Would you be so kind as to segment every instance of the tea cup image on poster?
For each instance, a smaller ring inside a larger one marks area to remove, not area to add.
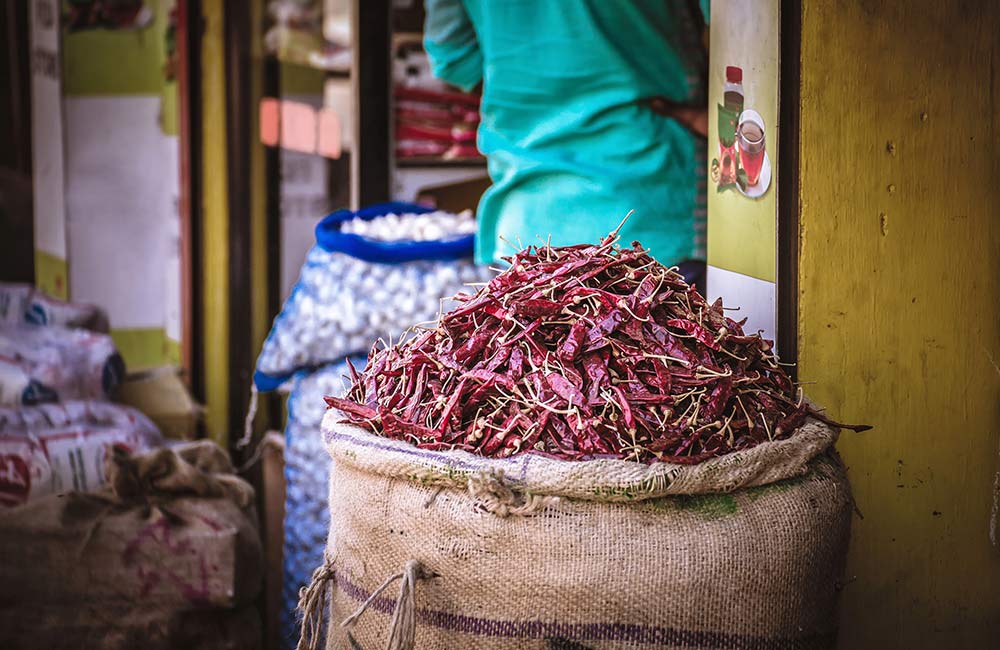
[[[719,192],[734,190],[749,198],[757,198],[766,194],[771,182],[771,165],[766,146],[766,126],[763,118],[756,110],[744,107],[743,69],[735,66],[727,66],[723,102],[717,105],[719,148],[718,158],[713,159],[711,165],[711,177]]]

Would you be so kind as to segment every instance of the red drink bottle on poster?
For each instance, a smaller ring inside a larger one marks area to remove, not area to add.
[[[724,93],[723,97],[724,105],[727,109],[734,112],[738,115],[743,111],[744,105],[744,93],[742,83],[742,68],[735,66],[726,66],[726,81],[724,87]]]
[[[744,105],[744,98],[742,82],[742,69],[735,66],[726,66],[726,81],[724,87],[723,104],[720,108],[719,119],[719,139],[720,185],[727,185],[735,182],[737,169],[736,142],[736,130],[738,121]]]

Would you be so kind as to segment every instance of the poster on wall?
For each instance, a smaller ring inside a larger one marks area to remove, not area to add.
[[[712,0],[710,27],[709,116],[708,156],[709,164],[708,205],[708,288],[712,298],[721,296],[726,304],[740,307],[739,316],[747,318],[746,331],[763,331],[766,338],[775,339],[775,291],[776,287],[778,130],[780,18],[778,0]]]
[[[96,29],[103,29],[120,31],[139,30],[144,29],[153,23],[155,16],[153,10],[142,0],[119,0],[112,2],[97,0],[67,0],[66,7],[65,25],[68,32],[72,32]]]
[[[63,17],[67,20],[89,18],[75,28],[67,22],[62,33],[62,102],[64,119],[65,201],[69,280],[74,300],[101,305],[109,313],[114,341],[130,368],[180,363],[182,326],[179,192],[180,180],[177,83],[170,76],[171,22],[175,1],[119,3],[71,3]],[[150,20],[142,10],[153,12]]]

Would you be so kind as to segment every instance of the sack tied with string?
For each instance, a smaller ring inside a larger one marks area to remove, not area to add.
[[[35,610],[39,607],[80,607],[81,603],[101,603],[109,611],[114,607],[163,612],[194,609],[230,609],[251,604],[261,588],[263,559],[252,486],[235,474],[227,453],[212,441],[197,441],[135,455],[116,447],[108,461],[108,487],[96,493],[71,492],[45,497],[0,513],[0,584],[17,585],[0,599],[0,610]],[[0,647],[18,647],[14,640],[30,637],[31,630],[18,625],[0,630]]]
[[[377,436],[343,422],[339,411],[329,410],[322,427],[331,459],[329,500],[331,520],[326,562],[299,603],[306,611],[300,648],[320,647],[322,608],[328,605],[327,648],[432,650],[460,648],[579,649],[674,648],[830,648],[835,643],[837,596],[848,543],[853,502],[845,471],[832,447],[837,430],[811,419],[792,437],[688,466],[615,460],[565,461],[527,454],[497,460],[458,452],[432,452]]]

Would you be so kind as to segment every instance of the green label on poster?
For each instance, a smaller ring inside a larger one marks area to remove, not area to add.
[[[777,0],[712,0],[710,47],[709,105],[716,115],[709,119],[708,256],[709,265],[774,283],[776,275],[776,202],[778,133],[779,13]]]

